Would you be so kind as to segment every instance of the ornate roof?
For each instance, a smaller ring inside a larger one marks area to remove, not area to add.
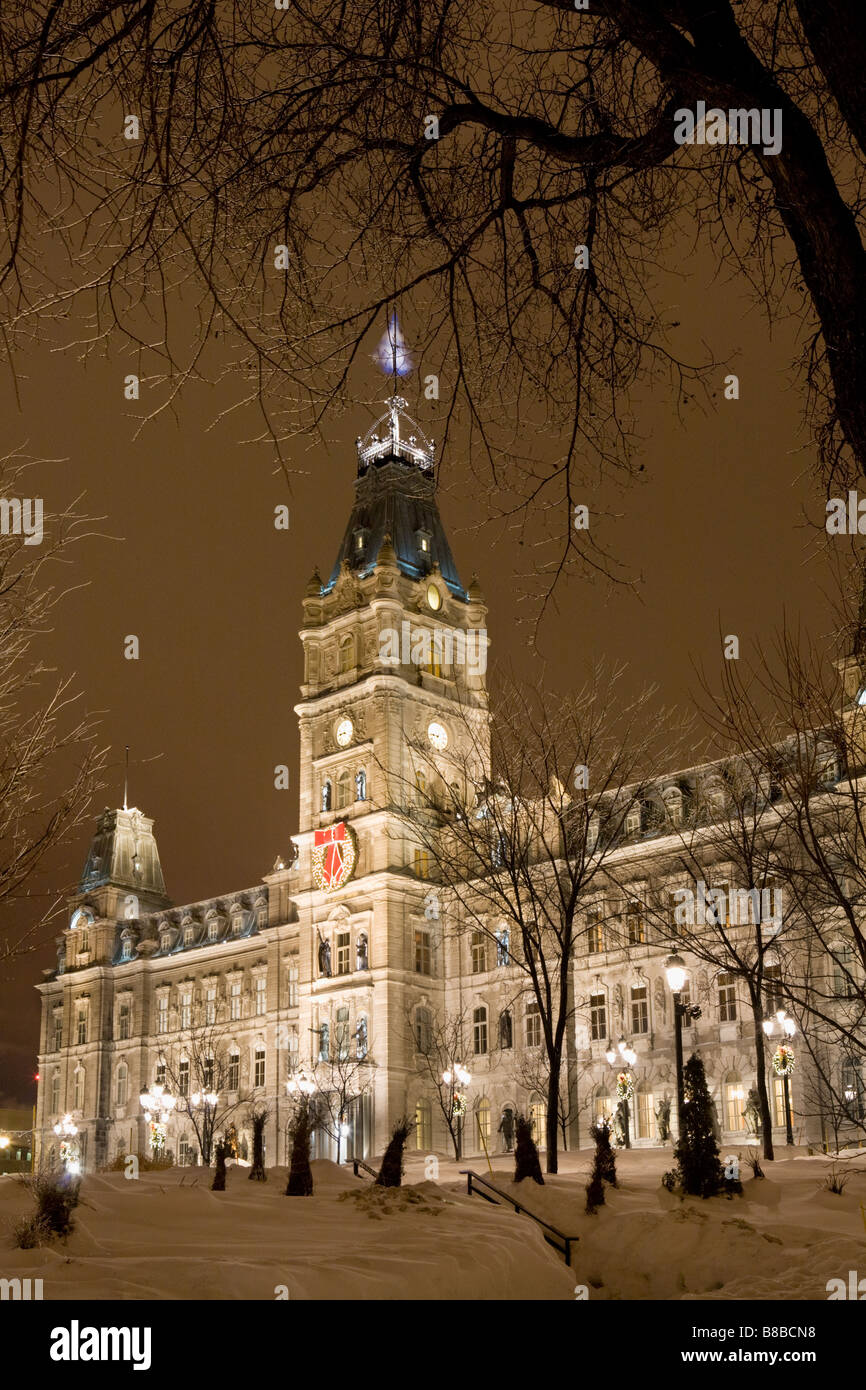
[[[334,586],[344,560],[355,573],[366,574],[377,564],[386,536],[390,537],[398,568],[408,577],[418,579],[430,572],[436,563],[451,592],[466,602],[467,597],[447,540],[435,498],[434,445],[406,412],[406,400],[396,395],[387,402],[388,409],[357,442],[358,468],[355,503],[331,575],[322,588],[325,593]]]

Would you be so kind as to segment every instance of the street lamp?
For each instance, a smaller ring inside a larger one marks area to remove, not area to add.
[[[678,1136],[682,1137],[682,1119],[684,1103],[684,1081],[682,1035],[682,1018],[698,1019],[702,1013],[699,1006],[686,1005],[682,1003],[681,995],[688,978],[684,960],[676,953],[668,958],[665,969],[668,984],[672,993],[674,1010],[677,1092],[677,1118]]]
[[[617,1094],[621,1102],[624,1124],[624,1148],[631,1149],[629,1096],[633,1093],[633,1078],[630,1071],[621,1072],[617,1080]],[[637,1054],[622,1035],[617,1045],[618,1052],[629,1068],[633,1066],[637,1059]],[[617,1058],[617,1052],[612,1044],[605,1054],[609,1063],[613,1067]]]
[[[457,1118],[457,1159],[460,1160],[462,1156],[463,1117],[467,1107],[467,1098],[465,1092],[471,1082],[471,1073],[459,1063],[453,1063],[451,1067],[442,1072],[442,1082],[450,1091],[450,1103],[449,1112],[452,1119]]]
[[[163,1148],[166,1136],[166,1125],[177,1103],[176,1098],[168,1093],[162,1083],[155,1083],[150,1091],[140,1092],[139,1100],[146,1120],[150,1127],[150,1135],[151,1149],[155,1151]],[[158,1117],[155,1121],[153,1115]]]
[[[782,1077],[784,1092],[784,1104],[786,1127],[786,1144],[792,1147],[794,1142],[790,1101],[789,1077],[794,1067],[794,1055],[789,1043],[780,1043],[773,1055],[773,1068],[776,1075]],[[780,1030],[790,1041],[796,1032],[796,1022],[788,1016],[783,1008],[776,1011],[775,1018],[765,1019],[762,1025],[765,1033],[769,1038],[774,1033],[776,1021],[778,1022]]]
[[[80,1131],[68,1113],[52,1127],[55,1134],[61,1138],[60,1151],[60,1158],[68,1173],[75,1175],[80,1174],[81,1169],[80,1165],[79,1148],[77,1138]]]

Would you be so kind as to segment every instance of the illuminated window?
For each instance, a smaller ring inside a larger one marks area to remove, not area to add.
[[[205,1022],[209,1025],[214,1024],[216,1020],[216,987],[209,987],[206,992],[205,1013]]]
[[[595,1123],[605,1120],[610,1120],[613,1113],[613,1108],[610,1096],[607,1091],[602,1088],[598,1088],[595,1093],[593,1099],[593,1119]]]
[[[741,1080],[737,1074],[730,1074],[726,1081],[724,1090],[725,1100],[725,1111],[726,1129],[731,1132],[742,1131],[745,1127],[745,1094]]]
[[[598,953],[604,951],[604,928],[601,908],[591,908],[587,915],[587,947],[588,953]]]
[[[191,1027],[192,1021],[192,994],[186,994],[181,997],[180,1022],[181,1029],[187,1029]]]
[[[352,788],[352,773],[347,769],[343,769],[339,774],[337,780],[337,809],[342,809],[350,805],[352,800],[351,790]]]
[[[256,1016],[261,1016],[266,1014],[267,1008],[267,978],[263,976],[256,979],[255,994],[255,1012]]]
[[[485,1055],[488,1050],[488,1035],[487,1008],[483,1006],[473,1010],[473,1050],[476,1055]]]
[[[417,877],[425,880],[429,878],[429,874],[430,864],[428,851],[416,848],[413,855],[413,868],[414,872]]]
[[[431,1102],[425,1098],[420,1098],[416,1104],[415,1115],[415,1146],[417,1150],[429,1152],[432,1147],[432,1111]]]
[[[544,1149],[546,1145],[546,1125],[547,1109],[546,1102],[539,1096],[534,1096],[529,1108],[529,1118],[532,1138],[539,1149]]]
[[[490,1102],[485,1096],[479,1100],[476,1110],[476,1131],[478,1146],[489,1152],[491,1129],[491,1111]]]
[[[77,1010],[77,1045],[84,1045],[87,1041],[87,1008],[83,1006]]]
[[[257,1047],[255,1051],[254,1060],[254,1087],[262,1087],[265,1085],[265,1051],[263,1047]]]
[[[644,918],[642,905],[637,902],[631,902],[627,908],[626,913],[627,937],[629,946],[644,944],[646,939]]]
[[[656,1119],[654,1109],[654,1095],[650,1092],[642,1089],[637,1092],[637,1137],[650,1140],[655,1138],[656,1132]]]
[[[180,1061],[178,1069],[178,1087],[179,1095],[185,1098],[189,1096],[190,1088],[190,1063],[188,1059],[184,1059]]]
[[[784,1097],[785,1086],[783,1077],[774,1075],[772,1096],[773,1104],[773,1123],[777,1126],[786,1126]],[[793,1111],[791,1107],[791,1088],[789,1082],[789,1108],[792,1125],[793,1123]]]
[[[169,1002],[167,996],[160,996],[157,1002],[157,1033],[163,1033],[168,1031],[168,1014]]]

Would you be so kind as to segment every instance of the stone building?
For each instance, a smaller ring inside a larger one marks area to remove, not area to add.
[[[518,989],[505,947],[449,928],[432,901],[427,857],[389,806],[418,776],[410,747],[422,740],[433,758],[465,739],[480,784],[487,773],[486,608],[477,580],[465,586],[457,571],[436,503],[433,449],[397,396],[359,444],[355,500],[333,569],[324,581],[314,572],[303,596],[304,681],[296,708],[300,732],[299,827],[287,851],[260,881],[235,893],[176,908],[167,897],[151,818],[136,808],[107,809],[101,814],[53,968],[43,981],[36,1138],[38,1159],[57,1163],[61,1141],[53,1126],[69,1115],[84,1170],[163,1144],[180,1164],[199,1160],[208,1094],[218,1095],[214,1127],[231,1130],[239,1157],[249,1157],[251,1104],[267,1105],[266,1162],[286,1163],[293,1102],[288,1085],[301,1071],[338,1102],[315,1133],[317,1154],[363,1157],[381,1154],[396,1118],[415,1117],[414,1145],[423,1152],[448,1149],[444,1122],[417,1050],[427,1029],[459,1001],[467,1021],[464,1062],[472,1072],[462,1139],[466,1157],[506,1147],[509,1111],[528,1113],[544,1139],[544,1095],[527,1080],[542,1037],[536,1008]],[[636,1053],[631,1123],[634,1144],[658,1144],[658,1112],[666,1098],[675,1102],[672,1006],[663,971],[670,946],[657,942],[634,901],[616,908],[589,920],[573,965],[576,1020],[567,1048],[568,1145],[587,1144],[592,1117],[613,1110],[616,1071],[605,1055],[612,1042],[625,1037]],[[739,985],[695,964],[693,989],[705,1002],[701,1019],[687,1028],[687,1050],[696,1043],[704,1055],[725,1142],[742,1141],[754,1063]],[[173,1111],[148,1117],[138,1097],[160,1084],[177,1103]],[[660,803],[676,825],[676,802],[691,773],[660,787]],[[656,853],[664,835],[645,840],[639,824],[623,856]],[[799,1118],[797,1071],[791,1089],[798,1138],[820,1138],[814,1123]],[[785,1141],[782,1086],[772,1089],[777,1139]]]

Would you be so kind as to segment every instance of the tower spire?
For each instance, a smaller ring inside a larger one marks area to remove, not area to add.
[[[129,745],[125,746],[125,763],[124,784],[123,807],[124,811],[128,811],[128,782],[129,760]]]

